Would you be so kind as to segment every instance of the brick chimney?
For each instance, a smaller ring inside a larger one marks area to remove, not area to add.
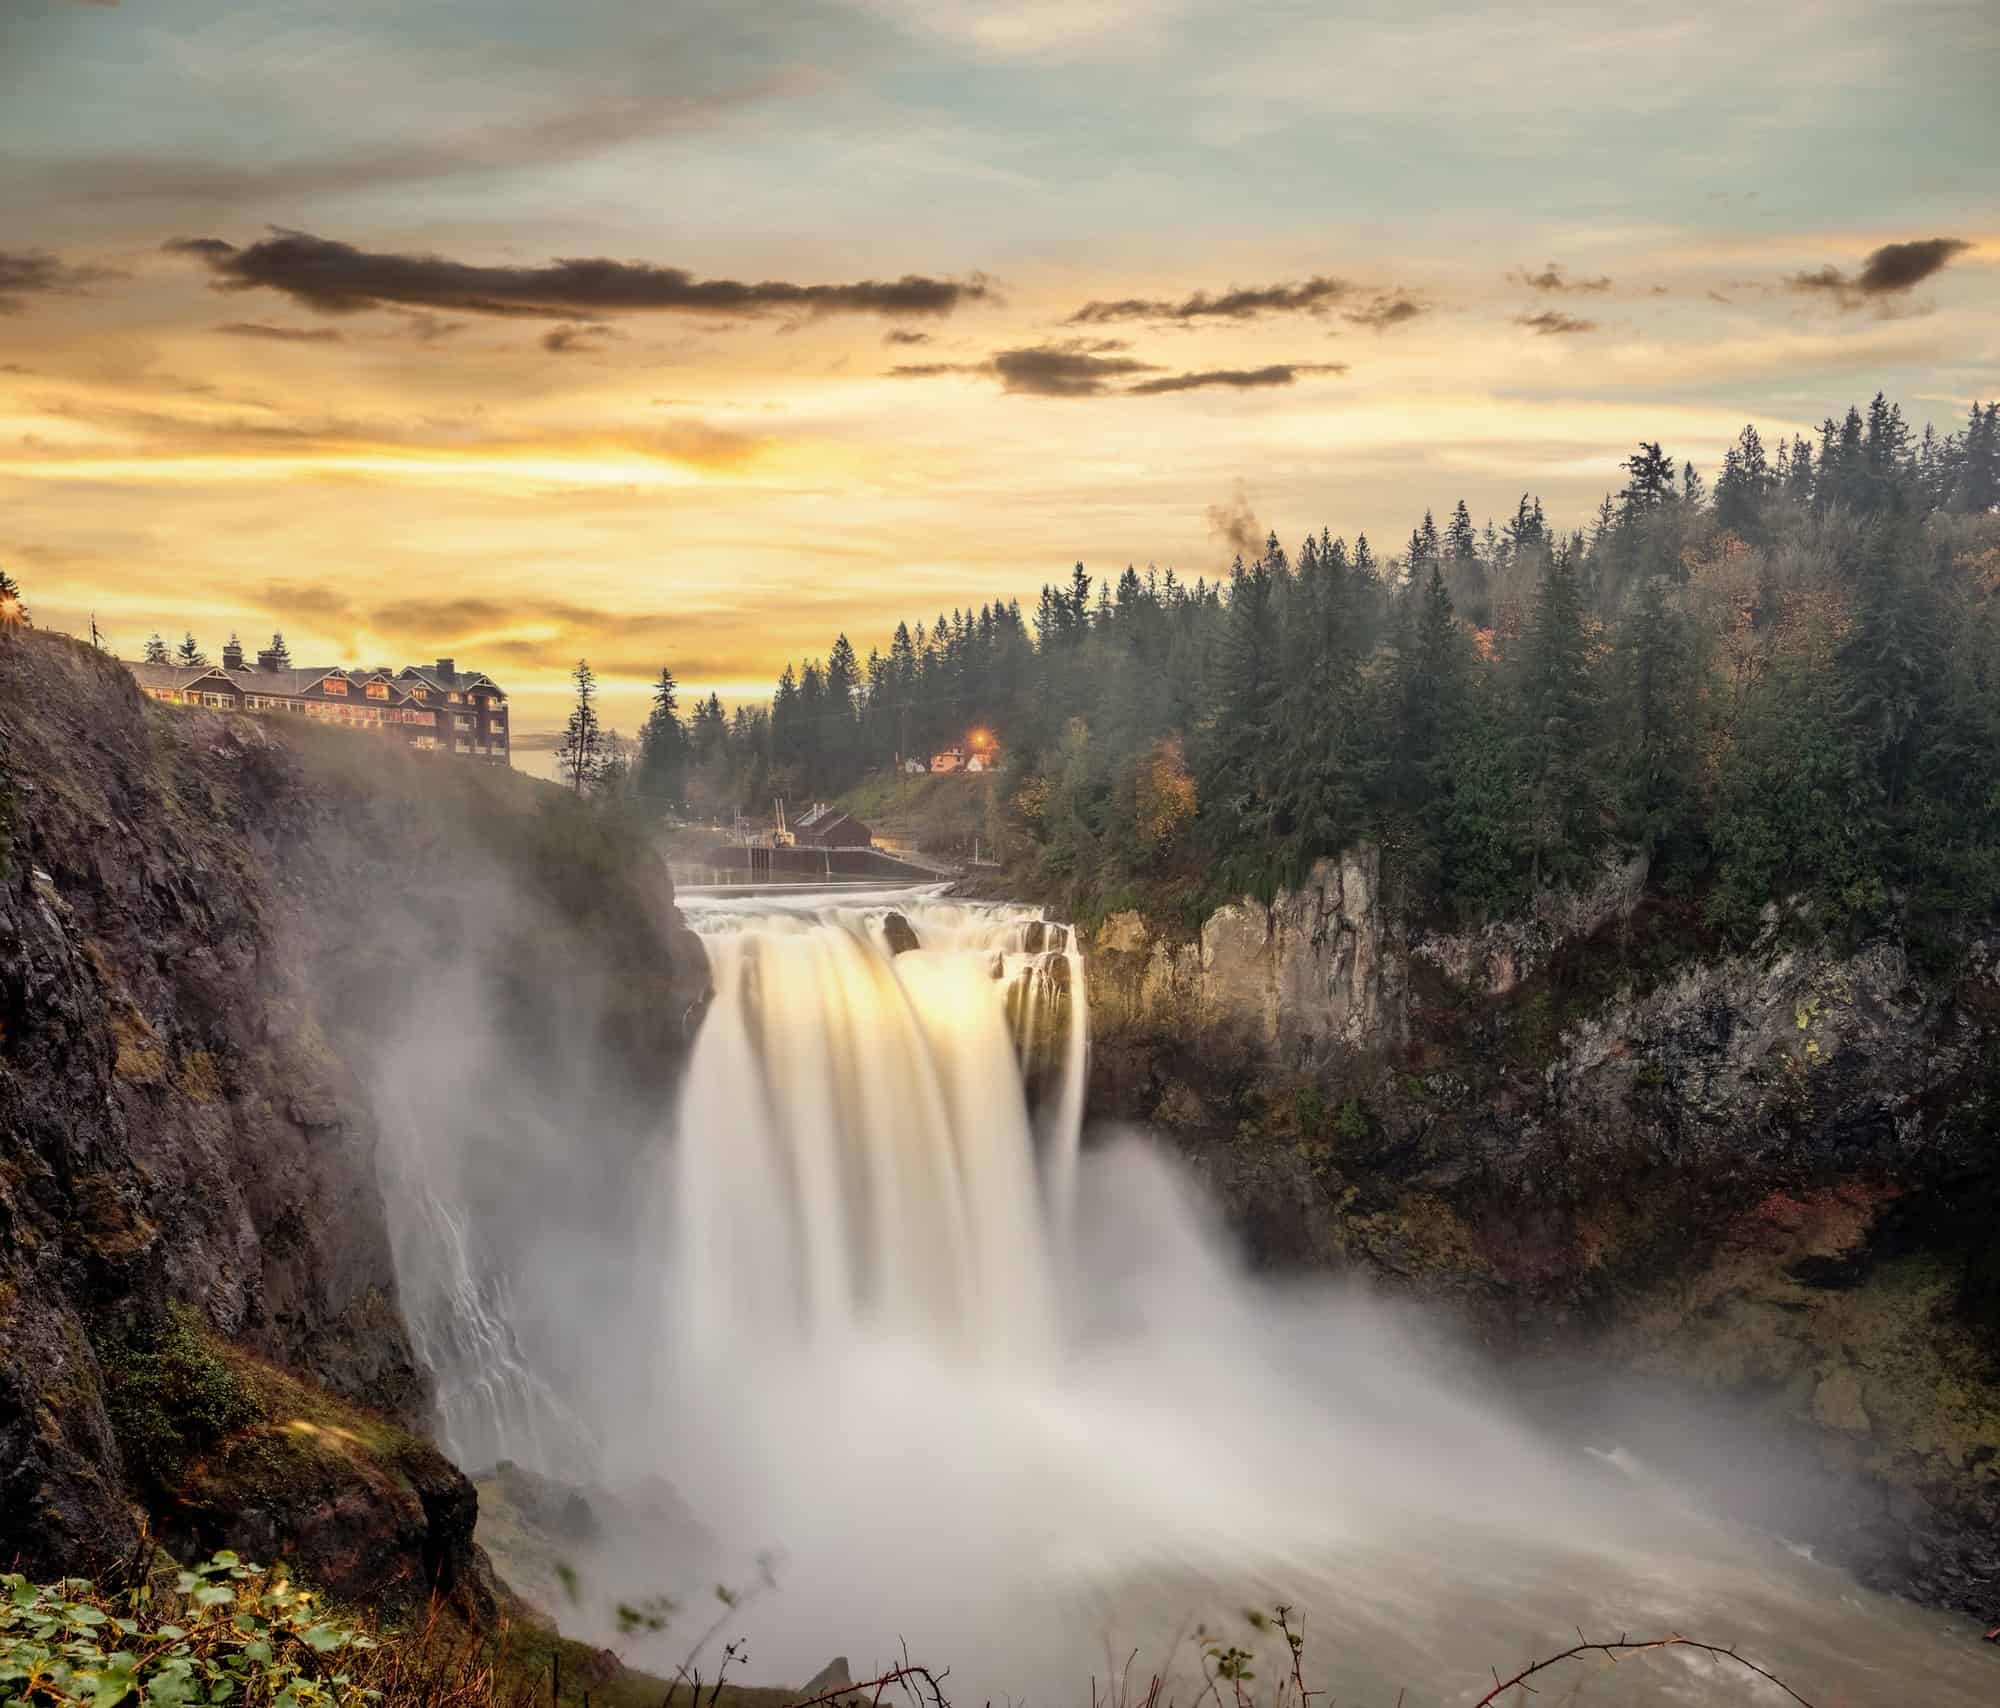
[[[447,686],[455,685],[455,660],[451,658],[439,658],[436,662],[435,674]]]
[[[244,652],[238,637],[232,634],[222,653],[223,668],[227,671],[242,671],[244,667]]]

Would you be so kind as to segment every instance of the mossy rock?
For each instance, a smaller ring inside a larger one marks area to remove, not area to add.
[[[478,1500],[470,1482],[428,1442],[224,1341],[189,1307],[176,1305],[159,1326],[108,1355],[108,1410],[129,1470],[152,1508],[160,1539],[182,1559],[202,1559],[224,1548],[260,1560],[284,1560],[309,1581],[341,1600],[392,1611],[421,1605],[434,1594],[467,1598],[480,1612],[492,1599],[471,1552]]]

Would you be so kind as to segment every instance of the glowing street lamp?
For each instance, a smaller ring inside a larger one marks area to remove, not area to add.
[[[973,730],[970,737],[971,745],[976,749],[983,749],[989,746],[991,742],[991,737],[988,731],[982,728]]]

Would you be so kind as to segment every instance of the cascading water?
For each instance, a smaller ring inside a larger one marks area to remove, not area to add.
[[[1282,1290],[1249,1282],[1192,1187],[1152,1143],[1117,1135],[1079,1151],[1088,1033],[1082,958],[1069,933],[1031,909],[966,905],[925,894],[683,898],[711,961],[714,989],[671,1123],[636,1168],[562,1208],[559,1171],[519,1175],[491,1236],[471,1237],[463,1200],[481,1171],[423,1157],[397,1246],[406,1304],[445,1380],[448,1427],[487,1455],[520,1458],[597,1489],[608,1532],[585,1577],[617,1600],[744,1578],[754,1555],[776,1550],[778,1591],[736,1616],[754,1640],[751,1678],[802,1679],[842,1652],[862,1677],[901,1652],[951,1665],[958,1694],[1081,1700],[1111,1647],[1141,1649],[1141,1677],[1191,1622],[1281,1600],[1306,1609],[1340,1700],[1450,1702],[1477,1697],[1489,1666],[1572,1641],[1565,1633],[1679,1628],[1742,1643],[1802,1682],[1838,1679],[1843,1701],[1969,1706],[1988,1697],[1964,1627],[1864,1594],[1839,1576],[1692,1512],[1677,1491],[1629,1474],[1631,1461],[1547,1445],[1414,1317],[1323,1284]],[[1591,1683],[1587,1702],[1758,1702],[1755,1689],[1666,1660]],[[457,1155],[459,1095],[429,1092],[413,1128]],[[636,1658],[667,1667],[685,1652],[671,1636]],[[669,1485],[699,1523],[661,1522]]]
[[[979,911],[910,904],[902,909],[695,910],[710,956],[715,991],[689,1071],[667,1214],[678,1230],[676,1295],[697,1350],[835,1347],[863,1333],[913,1334],[979,1359],[1045,1352],[1054,1332],[1055,1297],[1045,1197],[1065,1199],[1075,1177],[1085,1032],[1081,980],[1055,974],[1075,957],[1066,933],[1024,910]],[[1038,1137],[1024,1095],[1022,1059],[1054,1055],[1053,1094]],[[891,923],[918,943],[896,954]]]

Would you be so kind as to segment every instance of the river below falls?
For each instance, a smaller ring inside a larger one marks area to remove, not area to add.
[[[909,1657],[950,1673],[954,1702],[1138,1703],[1155,1671],[1183,1706],[1201,1692],[1194,1629],[1252,1653],[1259,1702],[1289,1661],[1244,1615],[1286,1604],[1305,1628],[1305,1681],[1321,1705],[1466,1704],[1529,1661],[1579,1641],[1681,1635],[1739,1649],[1814,1704],[1989,1708],[2000,1699],[2000,1654],[1967,1623],[1864,1591],[1844,1574],[1696,1504],[1614,1441],[1569,1439],[1526,1420],[1495,1376],[1429,1317],[1329,1283],[1255,1281],[1167,1147],[1142,1132],[1082,1133],[1088,1025],[1081,954],[1067,932],[1032,910],[917,893],[684,897],[716,985],[674,1110],[646,1113],[594,1182],[584,1146],[566,1172],[505,1171],[506,1099],[490,1097],[476,1129],[437,1117],[456,1090],[433,1056],[399,1092],[412,1112],[399,1161],[398,1269],[418,1346],[436,1373],[448,1445],[470,1467],[508,1459],[592,1491],[598,1530],[569,1548],[583,1587],[564,1628],[612,1643],[633,1663],[672,1670],[716,1610],[708,1585],[748,1587],[712,1644],[747,1638],[739,1680],[799,1682],[842,1653],[859,1680]],[[1577,1663],[1535,1680],[1546,1700],[1599,1704],[1785,1702],[1783,1692],[1724,1662],[1683,1649]],[[662,1592],[682,1605],[663,1635],[621,1632],[610,1607]]]

